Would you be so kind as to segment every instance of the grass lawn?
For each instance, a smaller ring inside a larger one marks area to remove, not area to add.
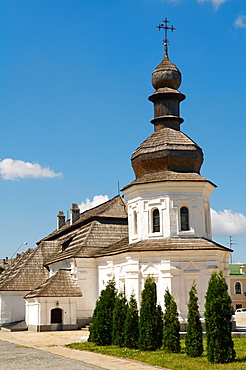
[[[85,350],[98,353],[125,358],[132,359],[152,365],[163,367],[174,370],[178,369],[187,370],[206,370],[211,369],[215,370],[220,369],[235,370],[233,369],[241,370],[246,369],[246,338],[234,338],[234,344],[236,352],[236,360],[234,363],[226,364],[210,364],[207,360],[205,350],[202,357],[198,358],[192,358],[187,356],[184,351],[184,340],[181,340],[182,349],[180,354],[176,354],[168,353],[163,350],[153,351],[154,352],[147,351],[133,350],[126,348],[120,348],[116,346],[97,346],[93,343],[85,342],[87,343],[74,343],[66,345],[66,347],[79,350]],[[204,341],[204,349],[206,345],[206,341]]]

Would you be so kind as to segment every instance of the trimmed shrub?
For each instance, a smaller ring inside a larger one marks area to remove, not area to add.
[[[209,281],[206,297],[205,310],[205,320],[207,344],[207,357],[210,363],[229,363],[235,361],[235,355],[234,344],[231,335],[231,327],[232,329],[231,320],[232,312],[231,299],[228,293],[228,287],[222,272],[213,272]]]
[[[174,299],[170,293],[168,289],[167,289],[164,296],[165,310],[163,317],[163,322],[164,326],[163,333],[163,343],[165,348],[171,352],[175,353],[179,353],[181,349],[179,332],[180,330],[180,325],[178,319],[177,305]]]
[[[125,330],[124,330],[127,311],[128,306],[126,298],[124,293],[120,292],[116,298],[113,313],[113,336],[112,341],[114,345],[118,345],[119,347],[123,347],[124,344],[124,340]]]
[[[115,303],[116,295],[116,291],[115,284],[114,280],[110,280],[104,290],[102,290],[99,298],[96,303],[96,306],[93,315],[91,324],[89,328],[90,333],[89,340],[94,342],[98,345],[108,345],[112,344],[113,315],[113,311]]]
[[[194,282],[189,292],[188,315],[188,321],[185,338],[185,347],[186,345],[185,351],[188,356],[193,357],[200,357],[203,352],[203,340],[202,327],[200,319],[199,308],[197,303],[198,301],[197,292],[195,283]]]
[[[162,309],[160,305],[158,305],[157,308],[157,348],[161,348],[163,340],[163,313]]]
[[[147,277],[141,297],[140,315],[139,324],[139,348],[142,350],[147,350],[152,351],[158,349],[157,336],[157,313],[156,304],[157,300],[156,293],[156,285],[152,277]]]
[[[125,323],[125,337],[124,346],[128,347],[129,348],[138,348],[139,332],[139,320],[137,304],[134,294],[130,295],[130,299],[127,311]]]

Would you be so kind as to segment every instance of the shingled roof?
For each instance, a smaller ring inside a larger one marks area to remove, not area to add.
[[[87,210],[80,214],[80,218],[71,225],[70,224],[70,220],[67,220],[64,226],[59,229],[54,231],[46,237],[40,240],[37,244],[38,244],[45,240],[53,240],[68,234],[74,230],[79,228],[82,225],[86,224],[91,221],[95,219],[123,219],[127,220],[127,210],[126,201],[120,196],[115,196],[115,197],[106,202],[103,203],[91,209]]]
[[[8,266],[0,276],[0,291],[28,291],[33,289],[47,279],[49,275],[48,270],[44,266],[45,261],[52,255],[56,253],[58,244],[56,242],[52,242],[48,244],[44,242],[34,249],[29,248],[26,252],[19,255],[14,259],[10,261]]]
[[[73,280],[71,274],[70,270],[58,270],[53,276],[49,278],[39,286],[33,290],[24,297],[25,299],[29,298],[40,297],[82,297],[81,291],[76,281]]]
[[[161,172],[147,173],[140,176],[133,181],[129,184],[125,186],[122,190],[123,191],[129,187],[133,185],[150,183],[161,182],[171,181],[178,182],[182,181],[186,182],[190,181],[195,182],[209,182],[212,186],[216,187],[216,185],[212,182],[208,180],[207,180],[199,174],[197,173],[186,173],[170,171],[163,171]]]
[[[140,155],[140,154],[144,154],[162,151],[167,149],[178,150],[186,150],[190,151],[194,150],[198,148],[201,149],[194,141],[181,131],[175,130],[168,127],[165,127],[160,130],[156,131],[152,134],[143,142],[140,145],[132,154],[132,159]]]
[[[118,220],[93,220],[87,224],[80,226],[77,230],[73,230],[68,233],[65,238],[59,238],[60,247],[55,256],[51,257],[46,263],[48,265],[65,259],[72,258],[87,258],[94,257],[96,253],[105,248],[109,245],[124,238],[128,235],[128,227],[127,222],[121,222]]]
[[[168,251],[191,250],[216,250],[227,251],[231,252],[231,249],[225,247],[217,243],[207,239],[203,238],[185,238],[180,238],[154,239],[143,240],[135,243],[128,244],[130,243],[127,237],[118,242],[113,244],[97,253],[95,257],[99,257],[107,255],[113,255],[128,252],[136,252],[159,251]]]

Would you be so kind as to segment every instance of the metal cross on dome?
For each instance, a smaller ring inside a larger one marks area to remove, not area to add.
[[[168,30],[171,30],[173,32],[176,28],[172,27],[174,26],[169,27],[168,24],[169,22],[167,18],[165,18],[162,22],[164,23],[160,24],[157,26],[155,27],[159,29],[159,31],[162,29],[164,29],[164,37],[165,37],[163,41],[164,41],[164,55],[168,56],[168,45],[169,39],[168,41],[167,34]]]

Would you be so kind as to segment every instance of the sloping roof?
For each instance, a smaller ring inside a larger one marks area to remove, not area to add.
[[[242,267],[245,267],[246,265],[244,264],[229,264],[230,274],[231,275],[246,275],[242,273]]]
[[[88,258],[93,257],[99,251],[111,244],[115,242],[120,240],[128,235],[128,227],[126,222],[99,220],[94,220],[85,225],[82,225],[76,232],[72,231],[63,239],[59,239],[60,245],[59,251],[57,251],[56,255],[47,260],[46,263],[48,265],[65,259],[79,257]],[[63,247],[65,244],[65,250]]]
[[[196,150],[197,148],[201,149],[196,143],[185,134],[183,132],[166,127],[165,127],[160,130],[156,131],[152,134],[143,142],[140,145],[132,154],[132,159],[140,155],[140,154],[144,154],[156,152],[161,151],[168,149],[177,150],[190,150],[188,151]]]
[[[72,279],[71,275],[70,270],[58,270],[53,276],[49,278],[39,286],[26,295],[24,298],[45,297],[82,297],[82,294],[77,282]]]
[[[103,203],[98,206],[91,209],[87,210],[80,214],[80,218],[71,225],[70,224],[70,220],[67,220],[64,226],[59,229],[54,231],[46,237],[41,240],[36,244],[38,244],[45,240],[52,240],[56,239],[61,236],[69,233],[74,230],[78,228],[82,225],[88,223],[90,220],[102,218],[123,219],[127,219],[127,208],[126,201],[120,196],[115,196],[115,197],[106,202]]]
[[[52,255],[56,253],[58,244],[55,242],[50,243],[43,243],[34,249],[28,249],[26,252],[19,255],[9,263],[8,267],[4,271],[0,276],[0,291],[28,291],[33,289],[49,277],[49,273],[44,266],[45,261]]]
[[[189,173],[184,172],[165,171],[159,172],[147,173],[137,178],[129,184],[125,186],[122,190],[123,191],[129,187],[133,185],[149,183],[158,182],[174,181],[174,182],[178,181],[178,182],[182,181],[189,182],[189,181],[196,182],[208,182],[213,185],[212,186],[216,187],[216,185],[212,182],[206,179],[199,174],[194,172],[187,172]]]
[[[207,239],[203,238],[191,238],[188,237],[184,238],[179,238],[157,239],[152,239],[144,240],[134,243],[129,244],[128,238],[125,238],[118,242],[113,244],[97,253],[95,257],[118,254],[128,252],[158,251],[167,251],[190,250],[214,250],[231,251],[231,249],[225,247],[217,243]]]

